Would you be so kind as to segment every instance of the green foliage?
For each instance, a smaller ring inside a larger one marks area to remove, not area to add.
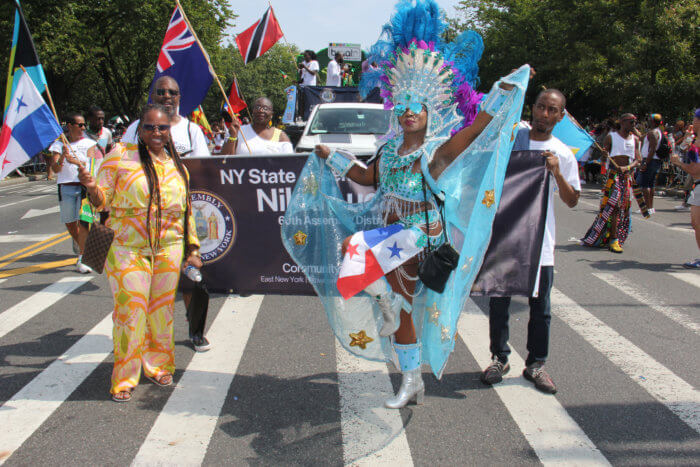
[[[26,0],[21,2],[59,115],[72,110],[84,110],[94,104],[102,106],[109,115],[119,114],[133,117],[146,100],[148,88],[155,72],[155,65],[169,19],[175,6],[173,0],[92,0],[88,2],[80,0]],[[221,42],[224,38],[224,31],[235,17],[226,0],[182,0],[181,3],[199,38],[211,56],[215,70],[223,58]],[[9,50],[14,22],[14,7],[12,2],[3,2],[0,6],[0,37],[4,38]],[[0,69],[7,70],[9,53],[0,56]],[[4,90],[6,77],[3,71],[1,85]]]
[[[532,64],[537,73],[530,86],[532,96],[544,86],[559,88],[568,97],[568,109],[579,118],[589,116],[598,120],[612,114],[629,111],[642,115],[654,112],[661,112],[666,121],[687,116],[689,112],[700,104],[700,66],[698,62],[700,41],[700,3],[677,0],[472,0],[460,2],[460,17],[452,20],[450,35],[469,28],[476,29],[483,35],[486,47],[480,66],[481,83],[488,85],[510,70],[524,63]]]

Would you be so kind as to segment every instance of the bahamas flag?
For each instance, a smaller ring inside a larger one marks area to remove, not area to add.
[[[570,115],[568,111],[565,111],[565,116],[553,129],[552,134],[570,148],[577,160],[581,159],[588,149],[594,142],[593,138],[582,128],[578,125],[574,118]]]
[[[27,25],[19,2],[15,0],[15,5],[16,9],[15,13],[14,30],[12,38],[12,43],[9,60],[9,65],[5,103],[4,108],[6,114],[13,94],[19,81],[20,65],[24,66],[31,79],[39,93],[43,93],[46,87],[46,79],[35,48],[30,31]]]

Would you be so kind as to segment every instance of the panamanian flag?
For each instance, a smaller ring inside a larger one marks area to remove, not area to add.
[[[39,153],[60,136],[62,130],[56,119],[27,73],[20,72],[14,76],[18,81],[7,110],[0,135],[0,179],[4,178],[18,167]]]
[[[373,230],[356,232],[351,238],[339,272],[337,283],[338,290],[345,299],[349,299],[380,278],[393,270],[420,252],[423,248],[417,246],[418,234],[415,230],[405,228],[399,224],[394,224]]]

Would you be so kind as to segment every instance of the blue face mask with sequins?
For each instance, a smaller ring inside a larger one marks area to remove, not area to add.
[[[411,102],[407,104],[398,104],[394,106],[394,112],[397,117],[402,116],[409,109],[413,114],[419,114],[423,109],[423,104],[415,102]]]

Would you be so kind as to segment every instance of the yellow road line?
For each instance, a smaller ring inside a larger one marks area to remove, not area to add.
[[[71,235],[67,232],[55,235],[44,240],[23,248],[7,255],[0,257],[0,261],[4,260],[11,257],[24,252],[33,248],[38,247],[53,240],[60,238],[58,237],[64,238],[68,238],[66,237]]]
[[[75,264],[77,262],[77,258],[71,258],[69,259],[63,260],[39,264],[31,266],[13,269],[4,271],[0,271],[0,279],[14,276],[38,271],[47,269],[51,269]]]
[[[18,260],[34,254],[44,250],[54,245],[62,242],[70,237],[70,235],[62,237],[64,238],[59,238],[41,246],[30,251],[22,254],[11,259],[3,263],[0,263],[0,269]]]

